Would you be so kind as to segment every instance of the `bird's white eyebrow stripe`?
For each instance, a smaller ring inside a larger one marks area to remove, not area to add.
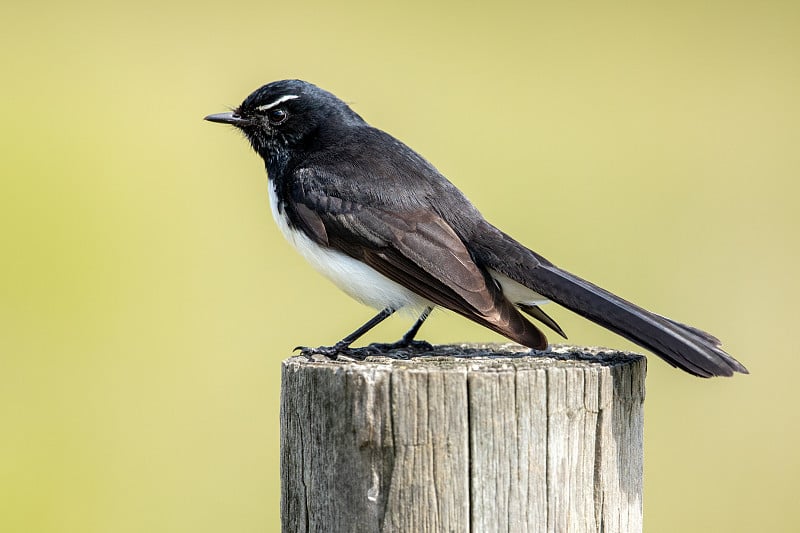
[[[289,95],[284,95],[280,97],[274,101],[268,104],[266,104],[256,107],[256,110],[261,111],[265,111],[282,103],[286,101],[299,98],[299,95],[295,95],[287,94]]]

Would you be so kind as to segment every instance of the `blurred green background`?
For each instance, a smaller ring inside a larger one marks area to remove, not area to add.
[[[3,121],[0,139],[0,532],[262,532],[279,530],[278,408],[280,363],[297,344],[333,343],[372,315],[311,270],[282,239],[268,212],[266,178],[261,161],[232,129],[202,122],[203,115],[226,110],[263,83],[292,76],[310,80],[346,99],[367,120],[408,142],[461,187],[489,219],[558,264],[659,312],[718,334],[753,375],[708,381],[692,378],[651,357],[646,408],[645,531],[797,531],[796,481],[800,474],[796,347],[800,216],[798,208],[800,157],[800,9],[796,2],[695,2],[592,4],[421,2],[145,2],[7,2],[0,6]],[[422,329],[429,341],[500,341],[496,334],[441,312]],[[633,349],[629,343],[561,309],[548,308],[576,343]],[[409,326],[409,320],[395,319],[365,340],[394,340]]]

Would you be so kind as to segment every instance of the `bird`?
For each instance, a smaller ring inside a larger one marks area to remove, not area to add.
[[[383,348],[430,349],[430,344],[416,339],[417,332],[435,307],[445,308],[532,350],[544,350],[549,346],[544,332],[525,317],[524,313],[566,338],[562,328],[539,307],[551,300],[650,351],[673,366],[699,377],[728,376],[749,371],[721,348],[721,341],[707,332],[646,310],[557,266],[488,222],[466,196],[428,161],[397,138],[369,124],[344,101],[312,83],[291,78],[262,85],[230,111],[206,116],[207,121],[231,125],[240,130],[266,166],[271,212],[282,234],[314,268],[353,298],[379,311],[373,318],[332,346],[298,347],[305,355],[320,354],[331,358],[354,353],[351,344],[400,309],[419,318],[398,342],[378,345]]]

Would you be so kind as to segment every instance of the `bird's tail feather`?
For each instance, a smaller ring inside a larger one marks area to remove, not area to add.
[[[720,341],[714,336],[703,331],[648,311],[549,263],[539,264],[531,269],[526,269],[525,278],[517,280],[555,302],[655,353],[672,365],[699,377],[730,376],[735,372],[748,373],[746,368],[720,348]]]

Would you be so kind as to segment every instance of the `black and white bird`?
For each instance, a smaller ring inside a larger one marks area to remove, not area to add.
[[[700,377],[731,376],[734,372],[747,373],[746,368],[720,348],[720,341],[706,332],[654,314],[560,268],[490,224],[467,198],[430,163],[396,138],[369,125],[342,100],[315,85],[297,79],[272,82],[254,91],[232,112],[209,115],[205,120],[233,125],[242,131],[267,166],[271,210],[283,235],[317,269],[351,297],[380,311],[374,318],[333,346],[302,350],[336,357],[367,331],[398,310],[410,310],[420,317],[408,333],[390,347],[425,346],[414,337],[434,306],[444,307],[529,348],[546,349],[548,339],[521,312],[528,314],[563,336],[563,330],[538,306],[552,300],[655,353],[674,366]]]

